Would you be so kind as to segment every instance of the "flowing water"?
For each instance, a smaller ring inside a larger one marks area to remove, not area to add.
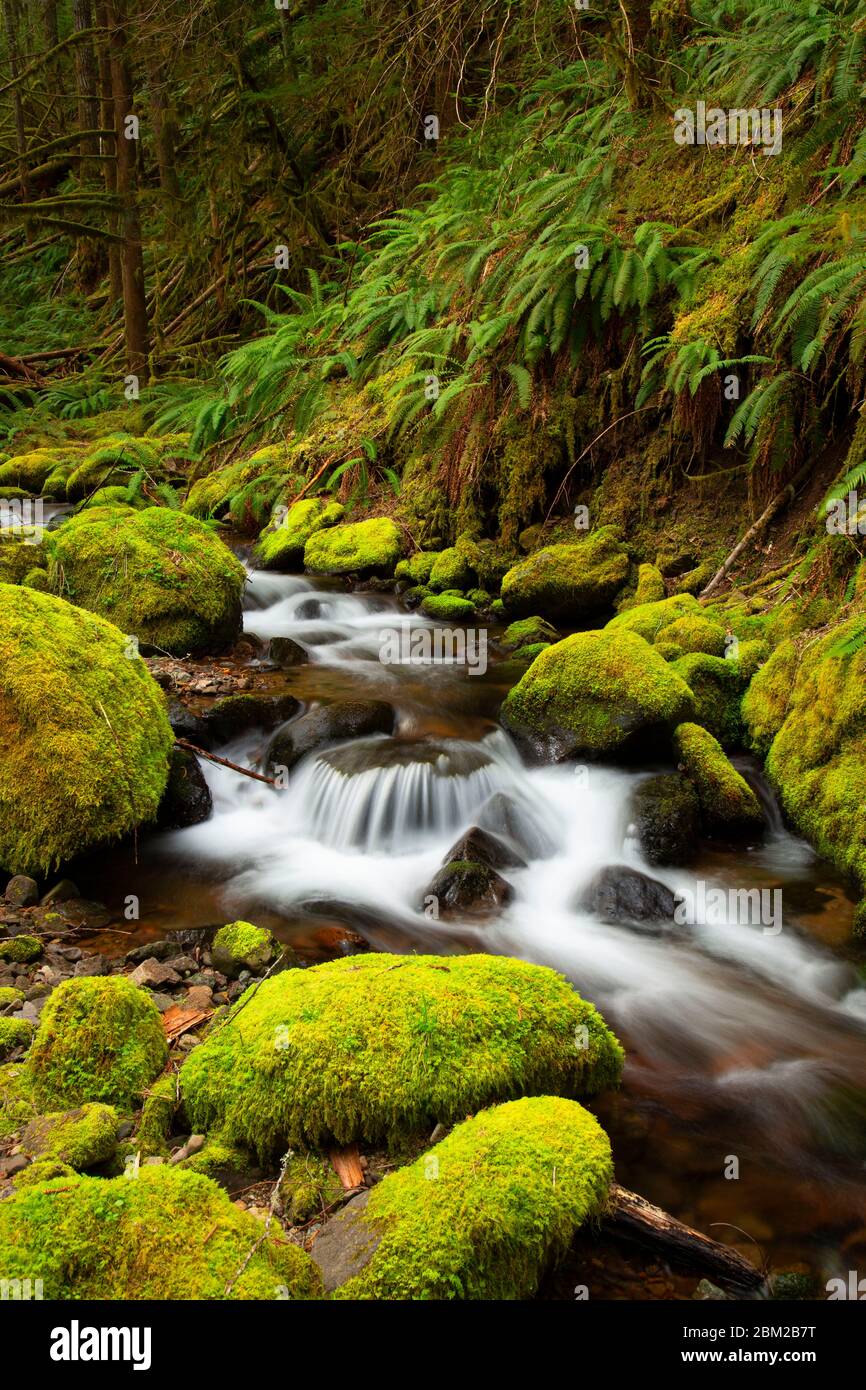
[[[861,1266],[866,1252],[866,990],[845,945],[853,907],[836,875],[783,827],[771,795],[761,786],[771,828],[763,844],[745,849],[705,848],[690,869],[660,870],[645,865],[629,824],[629,803],[637,782],[656,768],[526,768],[495,717],[501,698],[519,672],[502,659],[474,677],[461,665],[414,660],[392,665],[379,660],[385,630],[417,631],[428,623],[387,595],[347,593],[337,584],[253,572],[249,581],[245,629],[259,638],[290,637],[307,648],[309,663],[285,672],[286,688],[307,704],[319,698],[386,698],[398,713],[395,735],[360,738],[301,761],[285,789],[275,789],[212,764],[204,765],[215,803],[212,819],[188,830],[143,839],[137,864],[117,855],[100,895],[137,892],[142,902],[142,940],[172,928],[249,917],[271,927],[308,959],[321,959],[329,926],[358,928],[375,949],[500,952],[556,967],[599,1007],[628,1050],[623,1090],[593,1105],[612,1136],[619,1180],[692,1224],[746,1247],[754,1241],[778,1268],[808,1269],[823,1279]],[[782,889],[782,930],[742,922],[735,903],[698,902],[695,923],[650,932],[606,924],[580,908],[581,891],[600,868],[619,863],[643,870],[681,894],[712,887]],[[501,915],[485,924],[434,920],[426,890],[452,843],[474,823],[508,836],[526,865],[506,872],[515,896]],[[261,768],[268,735],[256,730],[219,751],[235,762]]]

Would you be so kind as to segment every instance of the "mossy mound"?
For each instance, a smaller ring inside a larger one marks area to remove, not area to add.
[[[36,1115],[36,1109],[31,1093],[30,1079],[23,1063],[8,1063],[0,1066],[0,1140],[5,1140],[20,1129]]]
[[[528,644],[517,649],[511,653],[510,661],[530,663],[535,660],[538,655],[552,644],[548,642],[537,642]]]
[[[159,482],[166,479],[166,463],[177,448],[183,449],[187,436],[146,437],[134,436],[125,432],[117,432],[92,442],[67,477],[65,490],[68,501],[78,501],[105,487],[122,486],[141,470],[145,470],[149,479]]]
[[[35,544],[30,541],[0,534],[0,582],[7,584],[23,584],[30,571],[39,565],[44,553],[41,544]]]
[[[244,921],[237,921],[223,927],[216,933],[211,950],[214,967],[223,974],[233,977],[245,969],[255,974],[262,971],[281,954],[280,944],[269,930]]]
[[[763,830],[764,818],[755,794],[729,761],[717,740],[705,729],[694,723],[684,723],[677,728],[674,735],[675,750],[685,773],[694,784],[700,804],[703,824],[710,833],[754,834]]]
[[[37,495],[47,491],[46,482],[55,470],[64,467],[70,470],[74,467],[84,447],[67,443],[62,450],[47,448],[33,450],[14,456],[0,465],[0,492],[8,485],[19,488],[30,495]]]
[[[138,1127],[135,1134],[134,1149],[146,1157],[167,1154],[169,1137],[175,1112],[179,1106],[177,1077],[175,1073],[164,1073],[149,1087],[146,1092]]]
[[[41,1278],[45,1299],[137,1300],[310,1299],[322,1296],[321,1282],[313,1262],[298,1246],[288,1243],[277,1225],[268,1236],[260,1222],[234,1206],[227,1195],[207,1177],[163,1165],[141,1169],[135,1179],[67,1178],[26,1188],[0,1204],[0,1261],[6,1277]]]
[[[45,873],[90,846],[118,837],[155,815],[166,784],[173,738],[162,693],[141,660],[129,652],[125,636],[108,622],[52,596],[2,584],[0,596],[0,864],[11,873]]]
[[[388,576],[392,574],[401,555],[403,547],[402,535],[396,524],[387,516],[354,523],[342,524],[315,532],[307,542],[304,551],[304,567],[312,573],[337,575],[348,574]]]
[[[520,648],[543,643],[548,645],[559,641],[559,635],[556,629],[542,618],[535,616],[511,622],[500,640],[500,644],[507,649],[516,650]]]
[[[293,1155],[286,1165],[283,1179],[280,1185],[280,1197],[286,1218],[293,1224],[301,1224],[318,1215],[344,1198],[344,1188],[330,1161],[314,1153],[304,1152]]]
[[[699,652],[692,652],[676,660],[671,667],[686,683],[694,695],[694,721],[710,731],[725,749],[732,749],[740,744],[742,731],[740,711],[740,704],[744,683],[737,662]]]
[[[578,755],[603,756],[634,742],[636,738],[669,733],[676,724],[689,717],[693,709],[693,697],[687,684],[642,638],[633,633],[607,630],[578,633],[544,650],[505,699],[501,714],[505,727],[537,756],[551,762]]]
[[[198,1130],[220,1129],[224,1137],[268,1156],[287,1144],[318,1147],[359,1140],[396,1142],[436,1122],[450,1123],[484,1104],[526,1093],[590,1094],[619,1080],[623,1051],[598,1014],[555,971],[516,960],[490,956],[437,957],[370,954],[277,975],[246,994],[227,1017],[184,1063],[180,1079],[188,1117]]]
[[[264,446],[245,459],[238,459],[208,473],[194,482],[183,504],[184,512],[201,519],[223,516],[227,509],[231,511],[233,521],[246,527],[251,520],[256,520],[256,529],[260,528],[278,500],[293,479],[290,474],[291,451],[284,443]]]
[[[21,1142],[24,1152],[34,1158],[62,1163],[77,1171],[95,1166],[111,1158],[117,1143],[118,1116],[113,1107],[98,1103],[91,1103],[70,1111],[43,1115],[31,1122],[24,1132]]]
[[[669,663],[677,660],[684,655],[683,649],[677,643],[663,642],[653,642],[654,648],[663,659]]]
[[[36,1027],[31,1020],[11,1018],[0,1018],[0,1061],[5,1061],[18,1047],[27,1047],[31,1041]]]
[[[300,568],[303,564],[305,546],[310,537],[318,531],[337,524],[342,519],[345,509],[340,503],[328,503],[323,497],[298,501],[292,506],[277,525],[271,525],[262,532],[254,551],[257,562],[265,569],[286,570]]]
[[[27,1064],[33,1099],[41,1108],[62,1108],[99,1100],[126,1110],[133,1109],[145,1088],[159,1075],[167,1059],[167,1046],[160,1016],[149,995],[121,976],[72,978],[61,983],[47,999]]]
[[[38,566],[28,570],[21,582],[23,586],[42,592],[49,592],[49,578],[47,570]]]
[[[723,627],[700,613],[692,613],[681,616],[660,630],[655,641],[660,642],[672,642],[678,644],[685,653],[703,653],[718,657],[723,657],[726,649],[726,633]]]
[[[614,528],[603,527],[579,543],[552,545],[535,552],[509,569],[502,581],[501,598],[508,613],[515,617],[529,617],[538,613],[553,621],[564,622],[578,621],[609,609],[628,578],[629,564],[627,552]]]
[[[796,643],[789,639],[780,644],[752,679],[742,699],[742,717],[749,745],[762,754],[766,754],[773,740],[783,726],[789,712],[799,660]]]
[[[19,1007],[24,1001],[24,992],[16,988],[4,986],[0,988],[0,1011],[10,1008]]]
[[[407,580],[414,585],[427,585],[429,580],[433,564],[440,552],[419,550],[409,557],[399,561],[395,570],[395,578]]]
[[[449,590],[465,590],[476,584],[476,576],[462,547],[455,546],[437,553],[430,569],[429,578],[425,581],[434,592],[442,593]]]
[[[18,936],[0,939],[0,959],[23,964],[31,962],[39,958],[43,951],[42,942],[36,937],[26,934],[19,934]]]
[[[681,617],[700,617],[703,611],[695,598],[690,595],[675,595],[657,602],[649,602],[620,613],[607,624],[608,629],[635,633],[651,644],[663,630]]]
[[[379,1242],[366,1269],[339,1288],[337,1298],[388,1300],[516,1300],[531,1297],[545,1268],[567,1252],[578,1228],[603,1211],[614,1172],[609,1139],[593,1115],[571,1100],[547,1096],[522,1099],[486,1110],[459,1125],[449,1136],[412,1164],[385,1178],[371,1193],[362,1223]]]
[[[736,660],[740,675],[744,682],[750,681],[761,667],[769,658],[772,652],[771,643],[761,638],[737,643]]]
[[[140,511],[112,508],[86,509],[51,534],[49,545],[51,557],[50,576],[52,587],[77,605],[108,618],[125,633],[136,635],[141,643],[177,655],[201,652],[230,643],[241,629],[241,599],[246,577],[244,566],[207,526],[178,511],[150,506]]]
[[[475,607],[472,602],[458,593],[429,593],[423,600],[420,606],[421,612],[425,615],[441,621],[470,623],[475,615]]]
[[[666,592],[665,582],[660,570],[654,564],[639,564],[637,583],[634,594],[621,601],[617,608],[620,613],[644,604],[664,600]]]

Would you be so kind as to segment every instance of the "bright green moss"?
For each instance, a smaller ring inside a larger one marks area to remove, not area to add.
[[[73,978],[62,982],[49,997],[41,1014],[37,1034],[27,1060],[34,1101],[42,1107],[68,1107],[101,1100],[127,1110],[133,1109],[143,1091],[163,1069],[167,1058],[167,1046],[160,1016],[148,994],[121,976]]]
[[[40,592],[47,592],[49,588],[49,579],[47,570],[38,566],[28,570],[21,582],[24,587],[34,589]]]
[[[466,591],[466,597],[474,606],[479,611],[485,611],[489,610],[491,601],[491,595],[487,590],[478,588],[472,588]]]
[[[423,551],[419,550],[409,557],[399,561],[395,570],[395,578],[409,580],[415,585],[427,585],[429,580],[432,567],[439,553],[434,551]]]
[[[166,716],[164,697],[142,661],[129,651],[125,636],[108,622],[49,595],[5,585],[0,587],[0,816],[0,863],[9,872],[45,873],[90,846],[115,838],[154,816],[166,784],[173,735]]]
[[[220,1128],[224,1138],[268,1156],[287,1144],[322,1147],[359,1140],[395,1142],[437,1122],[450,1123],[483,1104],[525,1093],[589,1094],[618,1081],[623,1051],[598,1014],[555,971],[495,956],[413,957],[370,954],[276,975],[246,994],[223,1023],[187,1059],[180,1074],[186,1111],[197,1130]]]
[[[35,1026],[31,1020],[9,1018],[0,1018],[0,1061],[4,1061],[16,1048],[28,1046],[34,1034]]]
[[[161,1076],[147,1089],[140,1119],[134,1142],[135,1149],[145,1157],[166,1155],[168,1151],[168,1141],[175,1112],[179,1104],[179,1084],[175,1073],[168,1073]]]
[[[17,1007],[24,1002],[24,993],[15,987],[0,987],[0,1012],[8,1008]]]
[[[559,640],[559,635],[556,629],[542,618],[536,616],[512,622],[507,628],[501,639],[501,645],[507,649],[515,649],[540,643],[550,644]]]
[[[616,596],[627,580],[629,567],[628,555],[614,528],[604,526],[577,544],[551,545],[535,552],[509,569],[502,581],[501,597],[508,613],[515,617],[528,617],[539,613],[553,621],[576,621],[611,607]]]
[[[665,582],[660,570],[653,564],[640,564],[638,570],[638,577],[635,593],[619,604],[619,611],[624,612],[646,603],[662,601],[665,597]]]
[[[504,604],[500,598],[495,598],[492,603],[490,611],[493,618],[498,621],[505,621],[508,615]]]
[[[744,681],[750,681],[764,663],[769,659],[772,649],[767,641],[759,639],[749,641],[739,642],[736,651],[736,660],[739,672]]]
[[[337,1298],[392,1300],[516,1300],[531,1297],[545,1268],[567,1252],[579,1227],[603,1212],[614,1173],[609,1140],[593,1115],[571,1100],[546,1096],[522,1099],[486,1110],[459,1125],[449,1136],[409,1166],[391,1174],[372,1190],[363,1222],[380,1241],[366,1269],[339,1289]]]
[[[799,660],[796,644],[790,639],[779,645],[751,681],[742,700],[742,717],[750,746],[765,755],[787,716],[793,692]]]
[[[140,1169],[135,1179],[80,1177],[26,1188],[0,1204],[0,1264],[7,1278],[26,1277],[43,1279],[45,1299],[145,1300],[308,1299],[322,1296],[320,1279],[311,1259],[298,1247],[286,1241],[278,1223],[267,1236],[261,1222],[234,1207],[228,1196],[206,1177],[163,1165]]]
[[[24,963],[29,963],[39,958],[44,950],[39,938],[25,934],[6,939],[0,939],[0,958],[11,962]]]
[[[112,508],[86,509],[50,535],[49,547],[51,556],[50,577],[52,587],[77,605],[109,619],[125,633],[136,635],[141,642],[177,655],[199,652],[231,642],[240,630],[241,599],[246,577],[244,566],[208,527],[181,512],[150,506],[140,511]]]
[[[723,657],[726,649],[726,636],[725,629],[700,613],[692,613],[681,616],[660,630],[655,640],[657,642],[672,642],[678,644],[685,653],[703,653],[718,657]]]
[[[528,644],[517,649],[511,655],[511,661],[533,662],[540,653],[548,648],[551,644],[547,642],[537,642]]]
[[[456,593],[431,593],[424,598],[421,604],[421,612],[427,616],[441,621],[470,623],[475,615],[475,608],[471,601]]]
[[[671,667],[686,683],[693,692],[695,709],[694,720],[710,731],[725,749],[737,748],[741,740],[740,702],[744,683],[737,662],[699,652],[692,652],[676,660]]]
[[[705,826],[710,831],[745,833],[757,832],[763,827],[763,815],[755,794],[729,761],[717,740],[705,729],[694,723],[684,723],[677,728],[674,735],[675,751],[686,774],[695,785]]]
[[[698,595],[707,585],[718,567],[714,560],[707,560],[695,568],[690,570],[673,581],[672,586],[674,594],[683,594]]]
[[[6,1140],[36,1115],[36,1111],[31,1091],[30,1080],[23,1063],[12,1063],[0,1066],[0,1140]]]
[[[23,1151],[33,1157],[65,1163],[76,1171],[95,1166],[108,1160],[113,1154],[117,1141],[118,1116],[113,1107],[98,1103],[91,1103],[70,1111],[43,1115],[29,1124],[22,1137]]]
[[[653,643],[654,650],[666,661],[670,663],[675,661],[684,655],[683,649],[676,643],[664,642],[657,641]]]
[[[476,577],[462,549],[455,546],[442,551],[435,556],[429,574],[429,587],[435,591],[440,593],[450,590],[464,590],[472,586],[476,581]]]
[[[620,613],[607,624],[607,629],[636,633],[648,642],[652,643],[662,630],[683,616],[699,616],[702,611],[696,599],[689,595],[676,595],[657,602],[649,602]]]
[[[165,474],[161,464],[161,453],[156,440],[141,438],[119,432],[100,439],[89,445],[83,456],[70,473],[66,483],[66,497],[71,501],[82,499],[99,488],[121,485],[143,468],[150,477],[162,480]]]
[[[140,498],[136,501],[132,501],[129,488],[119,485],[101,487],[80,504],[80,509],[104,506],[126,506],[142,508],[148,505],[146,500]]]
[[[610,753],[644,732],[669,730],[692,712],[693,698],[687,685],[642,638],[629,631],[615,632],[608,629],[575,634],[543,651],[507,697],[502,708],[502,723],[519,738],[529,742],[539,755],[555,759],[582,754],[599,755]]]
[[[55,1159],[46,1159],[33,1162],[25,1169],[16,1175],[13,1181],[16,1190],[37,1186],[42,1183],[50,1182],[69,1177],[74,1178],[78,1176],[75,1169],[68,1164]]]
[[[314,533],[307,542],[304,551],[304,565],[309,572],[320,574],[333,574],[388,575],[393,573],[403,547],[402,534],[390,517],[379,517],[359,522],[339,525]]]
[[[48,478],[58,467],[74,468],[76,456],[80,451],[80,446],[64,445],[62,452],[72,456],[64,459],[61,455],[61,451],[47,448],[34,450],[14,456],[0,466],[0,495],[3,495],[3,487],[8,484],[17,487],[33,495],[38,495],[47,490],[45,485]]]
[[[244,968],[255,971],[263,968],[280,954],[280,946],[270,931],[245,921],[237,921],[223,927],[217,932],[212,945],[212,955],[215,968],[225,974],[234,975]]]
[[[337,524],[344,515],[344,507],[338,503],[328,503],[322,498],[312,498],[295,503],[277,525],[271,525],[263,531],[255,549],[255,557],[264,569],[284,569],[301,567],[307,540],[317,531]]]
[[[331,1163],[325,1158],[310,1152],[302,1152],[293,1155],[286,1165],[284,1177],[280,1185],[280,1197],[286,1218],[293,1224],[302,1224],[337,1204],[342,1202],[344,1195],[343,1186]]]
[[[24,540],[0,535],[0,583],[21,584],[32,569],[39,565],[44,552],[41,546]]]

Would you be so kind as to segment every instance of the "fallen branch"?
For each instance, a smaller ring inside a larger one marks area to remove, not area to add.
[[[243,767],[229,760],[211,753],[184,739],[178,738],[175,741],[176,745],[199,756],[251,778],[276,787],[276,780]]]
[[[774,516],[793,498],[798,484],[807,474],[810,464],[806,464],[788,485],[775,495],[765,510],[737,544],[698,597],[703,600],[714,592],[726,577],[735,562],[747,547],[760,533]]]
[[[603,1223],[611,1233],[649,1246],[681,1265],[704,1273],[722,1286],[742,1291],[757,1291],[765,1281],[765,1273],[734,1250],[689,1227],[637,1194],[614,1183],[609,1192],[614,1206]]]

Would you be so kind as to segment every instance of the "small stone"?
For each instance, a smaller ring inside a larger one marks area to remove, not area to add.
[[[165,1160],[159,1156],[151,1156],[143,1159],[143,1166],[151,1166],[162,1165]]]
[[[181,1050],[190,1051],[200,1045],[201,1040],[189,1033],[185,1033],[178,1040],[177,1045]]]
[[[134,1121],[130,1119],[119,1122],[117,1129],[117,1140],[121,1141],[131,1136],[134,1130]]]
[[[17,1155],[8,1157],[0,1160],[0,1177],[5,1178],[10,1178],[21,1172],[29,1166],[30,1160],[25,1154],[22,1153]]]
[[[181,955],[181,948],[178,943],[170,940],[159,940],[136,947],[127,952],[125,958],[127,962],[135,965],[140,964],[150,959],[161,961]]]
[[[60,903],[80,897],[80,890],[70,879],[62,879],[49,890],[40,900],[40,905],[44,906],[53,903]]]
[[[106,958],[96,955],[84,957],[76,963],[73,969],[73,975],[77,977],[93,977],[104,976],[110,973],[110,966]]]
[[[164,1013],[169,1009],[175,1007],[176,1001],[174,997],[163,992],[157,991],[151,991],[150,997],[160,1013]]]
[[[212,990],[207,986],[198,985],[188,989],[187,994],[188,1003],[190,1007],[199,1010],[208,1010],[212,1007],[213,994]]]
[[[6,887],[4,896],[7,903],[14,907],[21,908],[31,907],[37,904],[39,900],[39,891],[37,883],[31,878],[24,875],[16,875],[9,880]]]
[[[169,1161],[171,1165],[176,1165],[189,1157],[188,1147],[185,1145],[175,1150],[171,1155]]]
[[[192,1134],[185,1146],[189,1154],[193,1154],[199,1151],[204,1147],[206,1136],[202,1134]]]
[[[83,953],[80,948],[72,946],[58,946],[52,949],[66,960],[74,963],[82,959]]]
[[[191,957],[187,955],[180,955],[171,959],[171,968],[180,974],[187,975],[198,970],[198,963]]]
[[[150,957],[137,966],[130,976],[132,983],[140,987],[153,987],[166,984],[175,984],[180,983],[180,977],[171,966],[154,958]]]

